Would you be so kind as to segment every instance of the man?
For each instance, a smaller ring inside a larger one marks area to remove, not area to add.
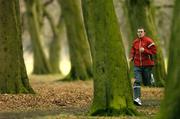
[[[152,39],[146,36],[145,37],[145,32],[144,28],[138,28],[137,32],[137,36],[139,36],[134,40],[133,45],[131,49],[130,56],[130,61],[134,61],[134,69],[135,79],[133,88],[134,92],[134,104],[141,106],[142,105],[140,97],[141,95],[141,83],[142,83],[146,86],[148,86],[152,84],[153,77],[152,72],[152,67],[154,66],[154,62],[152,58],[152,56],[156,54],[156,48],[155,44]]]

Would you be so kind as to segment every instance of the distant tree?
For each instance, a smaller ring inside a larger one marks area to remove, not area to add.
[[[84,17],[89,39],[92,52],[93,59],[94,89],[94,94],[93,103],[90,110],[90,115],[122,115],[135,115],[136,113],[132,100],[132,89],[129,76],[127,62],[120,32],[119,27],[112,0],[82,0],[83,9]]]
[[[165,79],[166,75],[165,68],[164,60],[161,47],[159,41],[159,39],[157,35],[157,30],[155,24],[154,10],[152,5],[152,1],[150,0],[126,0],[129,15],[129,19],[132,32],[132,36],[136,37],[136,32],[138,27],[144,27],[145,30],[147,35],[148,36],[152,38],[157,46],[157,54],[155,57],[155,64],[156,64],[154,69],[155,81],[156,81],[155,84],[157,86],[163,86],[164,84]]]
[[[165,90],[165,98],[161,106],[161,109],[159,118],[162,119],[177,119],[179,118],[180,110],[180,94],[180,64],[179,60],[180,56],[180,50],[179,46],[180,40],[180,2],[179,0],[175,0],[174,15],[172,23],[171,37],[170,41],[169,58],[168,67],[167,84]]]
[[[28,28],[31,38],[33,49],[34,58],[34,62],[33,73],[36,74],[48,74],[52,72],[51,69],[50,65],[45,55],[41,44],[42,38],[41,32],[41,28],[43,24],[43,10],[42,5],[43,5],[41,0],[25,0],[27,12]]]
[[[93,20],[92,9],[93,11],[92,6],[92,2],[89,2],[92,0],[81,0],[82,5],[82,9],[84,21],[85,26],[88,38],[88,40],[90,47],[92,58],[95,56],[93,56],[94,54],[92,53],[96,52],[93,50],[95,50],[92,44],[94,44],[95,40],[93,23]]]
[[[89,79],[92,75],[92,65],[91,61],[90,50],[88,42],[86,36],[85,30],[83,25],[83,21],[80,10],[80,6],[79,1],[73,0],[59,0],[60,6],[61,4],[62,13],[64,17],[66,27],[67,31],[68,43],[69,43],[70,51],[71,69],[69,77],[70,80],[80,79],[81,80],[85,80]]]
[[[61,47],[60,42],[62,37],[61,36],[64,31],[65,24],[64,23],[64,19],[62,15],[60,15],[58,22],[58,24],[55,24],[55,22],[49,11],[48,12],[45,8],[44,10],[44,13],[48,20],[51,27],[51,29],[53,33],[53,38],[50,44],[49,53],[49,62],[51,66],[52,70],[52,73],[60,73],[59,65],[60,61],[60,53]]]
[[[21,30],[19,4],[19,0],[0,0],[0,44],[1,48],[0,53],[1,54],[0,59],[0,86],[0,93],[34,93],[34,92],[29,83],[29,80],[27,75],[23,57],[23,53],[21,35]]]

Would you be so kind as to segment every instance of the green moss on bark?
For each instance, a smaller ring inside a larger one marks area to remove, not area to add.
[[[108,115],[110,116],[115,115],[135,115],[137,114],[132,101],[132,92],[127,63],[125,55],[125,52],[117,20],[114,9],[113,2],[112,0],[87,0],[82,3],[87,7],[83,7],[85,20],[86,24],[87,31],[89,31],[88,36],[91,46],[93,56],[94,86],[94,96],[92,105],[89,113],[92,115],[97,115],[101,116]],[[85,14],[91,12],[87,10],[91,10],[92,14]],[[86,19],[90,17],[92,18],[89,22],[88,19]],[[94,34],[94,37],[91,35]]]
[[[82,9],[84,18],[84,22],[86,30],[86,31],[88,38],[87,38],[90,45],[91,55],[93,59],[94,55],[95,54],[93,54],[95,50],[95,47],[94,49],[93,45],[95,41],[95,34],[93,28],[94,28],[93,25],[93,16],[91,11],[93,10],[92,8],[92,4],[91,0],[84,0],[80,1],[82,2]]]
[[[20,19],[19,2],[18,0],[14,1],[13,0],[9,1],[5,1],[1,0],[0,3],[0,30],[0,41],[1,47],[0,52],[1,56],[0,61],[1,62],[0,67],[1,67],[0,72],[0,93],[34,93],[34,92],[29,83],[29,79],[28,79],[24,63],[23,57],[23,53],[21,37]]]
[[[135,115],[139,115],[137,112],[137,111],[130,109],[124,108],[126,109],[120,109],[122,110],[111,108],[107,108],[109,109],[104,109],[98,110],[90,115],[95,116],[112,116],[127,115],[131,115],[129,116]]]
[[[180,50],[179,46],[180,40],[180,2],[179,0],[175,0],[174,15],[174,17],[172,23],[173,23],[171,31],[171,35],[169,53],[168,71],[167,80],[167,84],[165,90],[165,98],[161,106],[161,109],[160,114],[158,118],[163,119],[177,119],[179,118],[180,110],[180,94],[180,72],[180,61],[179,63],[180,54],[179,56]]]

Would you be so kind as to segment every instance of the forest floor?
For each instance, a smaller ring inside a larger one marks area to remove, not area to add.
[[[35,90],[36,94],[17,94],[19,95],[1,94],[0,97],[0,119],[29,119],[27,118],[36,119],[83,119],[92,118],[96,119],[100,117],[91,117],[86,115],[91,104],[93,95],[93,84],[92,80],[88,81],[79,81],[67,82],[59,80],[61,76],[40,76],[30,75],[30,83],[34,90]],[[127,116],[115,117],[113,119],[117,118],[128,119],[150,119],[156,116],[160,108],[160,102],[163,98],[163,88],[154,88],[142,87],[142,100],[143,106],[139,107],[137,105],[137,110],[142,114],[141,116],[131,117]],[[107,118],[108,119],[113,117],[102,117],[101,119]]]

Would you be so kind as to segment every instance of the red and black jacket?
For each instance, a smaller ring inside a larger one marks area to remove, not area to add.
[[[156,48],[155,44],[152,39],[151,39],[148,37],[145,36],[141,38],[136,38],[133,43],[133,45],[131,49],[130,56],[130,58],[133,58],[134,64],[136,66],[153,66],[154,64],[154,62],[152,58],[153,57],[151,56],[156,54]],[[144,52],[140,52],[139,50],[142,46],[144,48]]]

